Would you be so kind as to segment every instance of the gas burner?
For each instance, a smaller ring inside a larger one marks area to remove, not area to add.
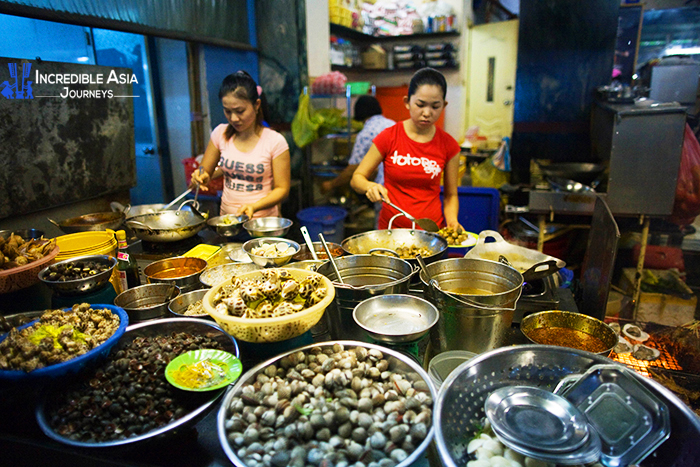
[[[542,295],[546,292],[545,279],[537,279],[532,281],[523,283],[522,293],[521,297]]]
[[[178,241],[172,242],[151,242],[142,240],[142,248],[145,253],[175,253],[179,254],[184,253],[198,244],[202,243],[202,239],[197,235]]]
[[[513,319],[513,323],[519,324],[523,317],[529,314],[541,311],[552,310],[558,309],[560,301],[556,292],[557,286],[553,274],[544,278],[524,283],[521,295],[516,304],[516,308]]]

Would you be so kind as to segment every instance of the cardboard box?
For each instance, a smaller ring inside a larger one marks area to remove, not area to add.
[[[387,55],[385,50],[380,46],[375,44],[370,46],[366,51],[361,54],[363,68],[368,69],[387,69]]]
[[[648,269],[660,277],[675,278],[681,287],[693,296],[687,300],[678,296],[659,293],[652,293],[641,291],[640,296],[640,303],[635,320],[642,322],[653,322],[668,326],[680,326],[694,320],[697,298],[689,287],[671,270],[664,270]],[[631,295],[634,289],[635,268],[623,268],[623,274],[619,285],[627,293]]]

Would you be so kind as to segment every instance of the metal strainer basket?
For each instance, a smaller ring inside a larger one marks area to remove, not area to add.
[[[484,403],[490,393],[502,387],[521,385],[532,386],[553,391],[558,382],[567,375],[584,373],[590,366],[598,364],[610,364],[611,360],[591,353],[568,348],[538,345],[525,345],[500,348],[480,355],[456,368],[442,385],[434,409],[435,438],[439,454],[445,467],[464,467],[467,461],[467,445],[481,425],[485,416]],[[671,436],[642,462],[640,466],[679,466],[700,465],[700,419],[678,397],[658,383],[634,372],[634,377],[668,406],[671,417]]]

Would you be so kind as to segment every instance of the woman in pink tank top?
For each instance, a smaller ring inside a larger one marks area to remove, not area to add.
[[[246,71],[239,71],[228,76],[223,80],[219,94],[228,124],[218,125],[213,131],[201,163],[202,171],[195,171],[192,176],[192,183],[201,183],[203,190],[207,190],[206,185],[215,173],[221,171],[225,178],[221,204],[221,214],[247,215],[251,218],[256,217],[279,217],[279,204],[288,196],[290,188],[290,154],[288,145],[284,137],[277,132],[263,126],[263,115],[260,97],[262,90]]]

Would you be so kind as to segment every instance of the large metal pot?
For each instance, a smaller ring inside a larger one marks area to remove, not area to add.
[[[428,281],[426,271],[421,271],[419,276],[423,286],[425,298],[436,306],[440,312],[439,322],[431,328],[430,335],[431,347],[436,354],[448,350],[465,350],[480,353],[505,345],[513,317],[516,304],[522,291],[523,277],[515,268],[498,262],[476,259],[452,258],[428,264],[426,269],[432,279],[438,281],[439,289],[432,287]]]
[[[430,263],[443,258],[447,250],[447,244],[446,240],[437,234],[425,231],[409,229],[388,229],[386,230],[376,230],[363,233],[352,236],[344,240],[341,245],[344,251],[350,255],[365,254],[370,254],[370,251],[378,248],[396,251],[396,247],[411,247],[409,246],[424,247],[430,251],[430,255],[422,255],[425,262]],[[413,266],[419,266],[416,258],[404,258]]]
[[[388,294],[406,294],[409,290],[410,279],[416,270],[408,261],[389,256],[373,255],[352,255],[335,258],[335,262],[343,280],[344,285],[339,282],[331,263],[327,261],[317,268],[317,272],[329,278],[333,283],[336,293],[335,300],[326,310],[332,339],[339,339],[345,338],[365,341],[369,341],[367,334],[353,319],[353,310],[361,302],[374,296]]]
[[[142,240],[157,242],[173,242],[189,238],[197,234],[206,224],[206,220],[202,217],[192,212],[180,210],[181,211],[165,211],[137,216],[126,221],[126,225],[130,227],[136,236]]]
[[[64,232],[68,234],[87,231],[104,231],[110,229],[115,230],[125,221],[125,215],[121,212],[100,212],[96,213],[92,213],[70,218],[57,222],[49,218],[47,220],[58,227]]]

